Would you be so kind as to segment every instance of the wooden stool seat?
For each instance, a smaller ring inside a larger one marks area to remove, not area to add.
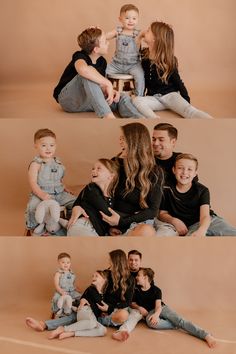
[[[130,94],[134,93],[133,92],[134,86],[134,79],[132,75],[128,74],[111,74],[107,76],[110,81],[112,82],[114,89],[120,92],[124,91],[129,93]]]

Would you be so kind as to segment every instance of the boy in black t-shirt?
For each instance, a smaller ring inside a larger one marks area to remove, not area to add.
[[[128,95],[123,95],[121,98],[119,93],[113,89],[112,83],[105,77],[107,63],[103,55],[107,53],[108,47],[108,42],[105,35],[100,28],[92,27],[83,31],[78,37],[78,43],[82,50],[76,52],[72,55],[72,59],[65,69],[61,77],[57,86],[55,87],[53,95],[56,100],[66,112],[82,112],[95,111],[98,117],[109,118],[116,118],[111,111],[118,109],[121,116],[128,117],[142,117],[132,104],[131,99]]]
[[[162,291],[154,283],[154,271],[150,268],[140,268],[136,279],[139,286],[135,288],[133,300],[131,305],[139,314],[139,318],[137,314],[129,317],[129,323],[126,322],[126,328],[123,324],[117,333],[117,339],[121,341],[128,339],[130,333],[135,327],[138,322],[144,317],[149,328],[156,329],[163,329],[162,321],[163,322],[169,323],[169,329],[183,329],[188,333],[207,342],[208,346],[212,348],[216,346],[216,340],[212,335],[190,322],[184,319],[166,305],[162,300]]]
[[[176,180],[176,182],[164,187],[164,193],[160,208],[159,219],[167,224],[164,234],[168,236],[168,230],[170,230],[170,235],[173,235],[173,230],[176,236],[236,236],[236,228],[227,223],[224,219],[217,216],[210,208],[210,196],[208,188],[195,180],[194,179],[197,173],[198,161],[192,154],[181,154],[176,157],[173,170]]]

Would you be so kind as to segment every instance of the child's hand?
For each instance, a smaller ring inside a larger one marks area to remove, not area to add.
[[[172,223],[176,230],[180,236],[185,236],[187,234],[188,230],[188,229],[184,223],[179,219],[177,218],[173,218],[171,223]]]
[[[139,306],[141,307],[138,307],[138,310],[144,318],[145,317],[148,315],[148,311],[143,307]]]
[[[43,199],[44,200],[48,200],[52,199],[52,196],[48,194],[45,194],[45,195]]]
[[[198,230],[197,230],[191,234],[191,236],[196,237],[204,237],[205,235],[205,234]]]
[[[152,314],[149,318],[150,323],[153,325],[157,325],[158,321],[159,321],[159,317],[158,314],[154,314],[156,313]]]
[[[72,210],[72,215],[69,221],[68,222],[67,229],[68,229],[73,225],[74,225],[78,218],[82,215],[85,217],[89,218],[89,217],[83,208],[79,206],[74,206]]]
[[[115,90],[113,90],[113,101],[116,103],[118,103],[120,99],[120,92],[119,92]]]
[[[67,292],[63,290],[61,292],[62,297],[63,296],[68,295],[68,292]]]

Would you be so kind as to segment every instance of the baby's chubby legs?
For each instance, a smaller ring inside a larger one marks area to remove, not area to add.
[[[78,74],[64,87],[58,97],[58,101],[62,108],[67,112],[85,112],[94,111],[98,117],[106,117],[110,115],[113,115],[108,103],[107,103],[102,90],[100,86],[96,83],[82,77]]]

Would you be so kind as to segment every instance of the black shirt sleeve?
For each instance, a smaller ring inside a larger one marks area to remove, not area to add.
[[[190,98],[188,94],[188,92],[183,82],[180,77],[178,70],[177,69],[172,73],[171,78],[171,80],[173,83],[177,91],[179,91],[181,96],[187,101],[190,103]]]

